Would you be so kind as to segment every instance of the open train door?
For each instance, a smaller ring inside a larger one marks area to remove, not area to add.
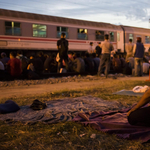
[[[124,53],[124,35],[123,31],[117,31],[117,48],[120,52]]]

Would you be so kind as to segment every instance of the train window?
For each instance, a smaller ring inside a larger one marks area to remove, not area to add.
[[[110,41],[113,42],[114,42],[114,32],[111,32],[109,33],[110,37]]]
[[[68,38],[68,28],[66,27],[57,27],[57,38],[60,38],[61,37],[61,33],[65,33],[66,34],[66,38]]]
[[[120,41],[120,33],[117,33],[117,41]]]
[[[38,24],[34,24],[32,25],[33,29],[33,37],[46,37],[47,26],[45,25]]]
[[[133,42],[133,34],[129,34],[129,39],[132,39]]]
[[[87,39],[87,29],[78,29],[78,39],[88,40]]]
[[[104,31],[99,31],[97,29],[95,35],[96,33],[96,40],[103,41],[104,41]]]
[[[145,36],[145,43],[150,43],[150,36]]]
[[[15,22],[5,21],[5,34],[8,35],[14,35],[18,36],[21,35],[21,31],[20,24],[19,22]]]

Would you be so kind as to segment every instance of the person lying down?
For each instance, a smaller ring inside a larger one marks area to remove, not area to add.
[[[150,105],[146,106],[145,105],[149,103],[150,101],[150,89],[146,91],[138,103],[127,113],[128,121],[131,125],[149,126],[150,128]],[[146,107],[143,107],[144,105]]]

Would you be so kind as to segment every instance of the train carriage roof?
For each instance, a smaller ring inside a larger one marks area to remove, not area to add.
[[[130,33],[134,33],[141,34],[139,33],[144,34],[146,35],[146,34],[149,35],[150,35],[150,29],[143,28],[135,27],[127,26],[123,26],[123,28],[124,28],[126,32]]]
[[[92,25],[92,27],[109,28],[115,30],[122,30],[120,26],[115,25],[108,23],[97,22],[81,20],[68,18],[60,17],[51,16],[38,14],[23,12],[16,11],[3,9],[0,9],[0,16],[7,17],[16,18],[20,18],[21,20],[21,18],[25,19],[42,21],[58,23],[70,24],[86,26],[91,27]]]

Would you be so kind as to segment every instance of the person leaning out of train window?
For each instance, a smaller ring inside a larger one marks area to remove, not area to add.
[[[22,64],[20,59],[16,58],[16,53],[15,52],[11,52],[10,55],[10,59],[7,64],[7,68],[9,72],[12,77],[19,77],[21,75],[22,71]]]
[[[143,72],[143,64],[144,50],[144,46],[142,42],[141,44],[141,37],[137,37],[137,42],[138,43],[134,44],[133,52],[134,58],[134,62],[135,76],[142,76]]]
[[[94,53],[93,42],[90,42],[90,44],[87,52],[90,54]]]
[[[128,121],[131,125],[135,125],[148,126],[150,127],[150,106],[148,105],[147,105],[150,101],[150,89],[146,91],[138,103],[127,113]],[[146,107],[143,107],[144,106]]]
[[[59,59],[57,72],[59,73],[60,72],[60,68],[64,67],[63,66],[62,62],[64,59],[65,65],[65,67],[68,72],[68,47],[69,45],[68,40],[64,39],[66,38],[66,34],[64,33],[61,34],[61,39],[57,41],[57,47],[59,55]]]

